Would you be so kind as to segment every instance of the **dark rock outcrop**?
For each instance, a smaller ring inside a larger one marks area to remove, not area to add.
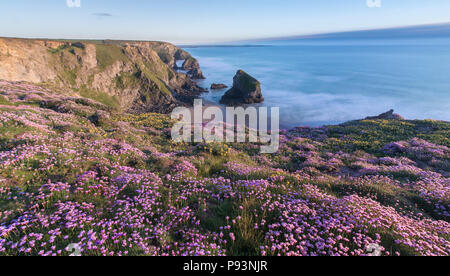
[[[186,73],[191,76],[192,79],[205,79],[205,78],[202,71],[201,72],[200,66],[198,62],[195,58],[192,57],[188,57],[184,62],[182,66],[182,69],[188,72]]]
[[[187,75],[182,73],[177,73],[177,77],[176,79],[178,83],[173,85],[175,87],[174,91],[179,99],[186,99],[190,97],[193,97],[198,96],[202,93],[208,92],[208,89],[203,88],[201,87]],[[190,100],[187,101],[190,102]]]
[[[224,89],[228,88],[228,86],[224,84],[218,84],[214,83],[211,85],[211,89],[213,90],[217,90]]]
[[[191,79],[205,79],[205,78],[201,70],[199,69],[193,69],[189,71],[188,70],[188,74],[193,78]]]
[[[176,50],[176,51],[174,55],[174,59],[177,61],[178,60],[185,60],[190,57],[190,54],[185,51],[181,49],[180,49]]]
[[[401,115],[397,114],[394,113],[394,110],[391,110],[387,112],[379,115],[377,116],[371,117],[367,117],[366,120],[404,120],[404,119]]]
[[[260,103],[264,101],[264,99],[261,90],[261,86],[260,82],[242,70],[239,70],[236,74],[233,81],[233,87],[225,93],[220,102],[221,104],[230,105],[252,104],[256,103]]]

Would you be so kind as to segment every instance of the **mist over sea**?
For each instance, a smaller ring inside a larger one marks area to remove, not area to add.
[[[335,124],[379,114],[392,109],[408,119],[433,119],[450,121],[450,35],[446,32],[438,32],[434,35],[420,35],[410,31],[407,36],[393,35],[378,33],[378,36],[365,36],[348,34],[344,36],[317,37],[306,39],[265,40],[248,43],[213,47],[209,46],[184,47],[198,59],[207,79],[200,82],[200,86],[209,87],[211,83],[224,83],[231,86],[233,77],[237,69],[243,69],[260,81],[265,99],[264,106],[280,106],[281,125],[283,129],[298,126],[317,126],[329,124]],[[218,103],[225,90],[208,92],[202,96],[206,100]]]

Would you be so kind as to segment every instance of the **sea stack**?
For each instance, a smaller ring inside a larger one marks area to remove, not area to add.
[[[247,104],[262,103],[264,100],[261,90],[261,85],[259,81],[242,70],[238,70],[233,80],[233,87],[225,93],[220,102],[222,104],[233,106]]]

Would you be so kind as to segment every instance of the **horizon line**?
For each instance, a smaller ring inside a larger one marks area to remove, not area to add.
[[[338,31],[324,32],[313,33],[305,34],[301,34],[285,36],[279,36],[260,38],[242,40],[228,41],[231,42],[242,42],[259,41],[282,40],[306,38],[312,38],[329,35],[343,34],[352,33],[364,32],[377,31],[381,31],[403,29],[415,28],[420,27],[429,27],[446,25],[450,25],[450,20],[445,22],[441,22],[425,24],[413,25],[404,25],[388,27],[377,28],[373,28],[351,29]]]
[[[421,27],[431,27],[445,25],[450,26],[450,21],[445,22],[440,22],[427,24],[395,26],[389,27],[377,28],[353,29],[337,31],[323,32],[282,36],[263,37],[259,38],[253,38],[234,40],[225,40],[214,42],[201,42],[197,43],[193,42],[189,43],[179,43],[155,39],[121,39],[99,38],[63,38],[27,37],[0,36],[0,38],[19,39],[42,40],[59,41],[57,40],[76,41],[113,41],[136,42],[161,42],[170,43],[177,46],[220,46],[221,44],[225,46],[229,43],[250,42],[278,40],[300,39],[317,38],[321,36],[355,33],[363,32],[405,29]]]

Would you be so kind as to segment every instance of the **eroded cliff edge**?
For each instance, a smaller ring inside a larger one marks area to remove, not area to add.
[[[191,103],[193,97],[205,91],[192,80],[197,76],[177,72],[177,61],[190,61],[190,65],[199,63],[187,52],[169,43],[159,42],[107,41],[62,41],[0,38],[0,79],[8,81],[21,81],[35,83],[43,83],[63,89],[73,89],[81,96],[90,98],[126,112],[135,113],[154,112],[167,113],[177,106]],[[195,70],[201,71],[199,67]]]

